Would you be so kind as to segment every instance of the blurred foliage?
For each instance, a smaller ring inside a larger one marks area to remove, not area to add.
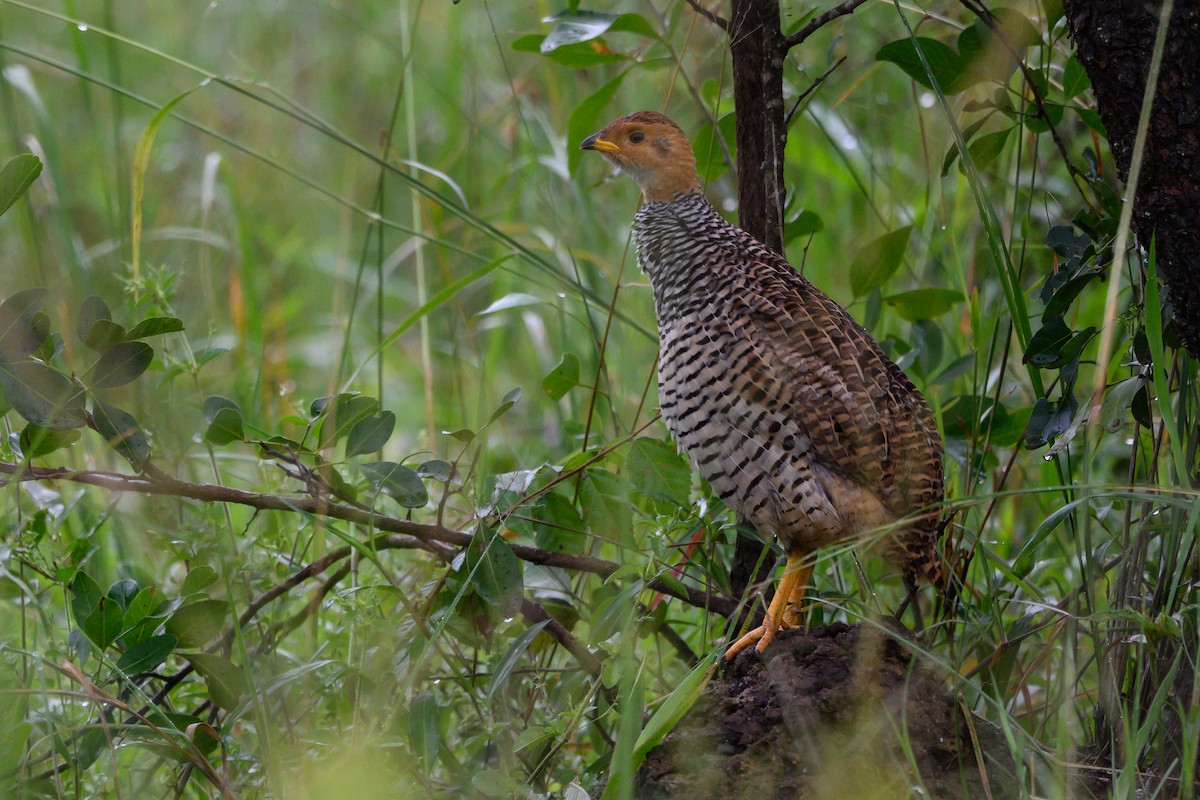
[[[607,9],[496,3],[0,4],[0,390],[3,541],[0,545],[0,780],[5,796],[567,796],[628,791],[632,765],[687,711],[732,630],[695,598],[727,603],[735,520],[690,471],[654,414],[656,343],[651,297],[627,241],[637,190],[578,153],[577,140],[630,109],[665,109],[692,133],[708,196],[734,217],[732,96],[725,35],[681,0]],[[935,618],[924,644],[968,709],[1004,729],[1015,755],[1043,752],[1056,771],[1025,780],[1020,791],[1068,797],[1078,749],[1090,742],[1121,797],[1147,785],[1174,738],[1192,747],[1179,775],[1190,782],[1200,725],[1179,679],[1196,659],[1196,364],[1181,352],[1145,252],[1113,253],[1123,199],[1088,85],[1054,3],[1017,3],[984,21],[947,2],[925,15],[880,1],[826,27],[787,57],[785,93],[798,104],[788,139],[786,247],[793,263],[864,323],[925,393],[941,420],[948,457],[948,557],[963,577],[958,618]],[[812,622],[874,620],[900,605],[902,584],[881,562],[842,549],[819,562]],[[820,9],[785,1],[784,30],[795,30]],[[1110,352],[1098,351],[1104,326],[1115,331]]]

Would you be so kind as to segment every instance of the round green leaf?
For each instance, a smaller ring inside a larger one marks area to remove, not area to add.
[[[96,431],[107,440],[108,444],[127,460],[136,471],[141,471],[149,458],[150,448],[146,435],[135,418],[130,414],[117,407],[106,404],[97,399],[93,399],[92,416]]]
[[[153,359],[154,350],[151,346],[139,341],[131,341],[118,344],[107,350],[100,358],[92,369],[91,378],[91,388],[110,388],[126,384],[136,379],[148,368]]]
[[[243,441],[245,437],[242,415],[236,407],[223,406],[215,414],[204,434],[205,440],[215,445],[224,445],[234,441]]]
[[[18,362],[0,365],[0,389],[11,406],[27,421],[55,429],[77,428],[85,424],[84,390],[59,371],[47,365],[37,362]]]
[[[346,452],[347,458],[380,450],[390,438],[394,430],[396,418],[392,412],[384,411],[379,414],[361,418],[351,427],[347,435]]]

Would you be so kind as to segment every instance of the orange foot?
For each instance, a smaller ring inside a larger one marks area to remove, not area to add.
[[[812,566],[804,564],[805,554],[789,554],[785,570],[762,625],[745,634],[729,647],[725,654],[725,660],[732,660],[745,648],[757,642],[757,652],[762,653],[770,643],[778,631],[799,626],[799,617],[808,583],[812,573]]]

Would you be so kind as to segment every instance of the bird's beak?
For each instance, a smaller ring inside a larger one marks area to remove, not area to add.
[[[599,132],[588,137],[580,144],[580,149],[585,150],[592,150],[604,153],[613,153],[620,152],[619,146],[612,142],[600,138],[603,132]]]

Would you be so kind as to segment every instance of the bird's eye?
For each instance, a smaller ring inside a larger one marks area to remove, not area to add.
[[[634,144],[641,143],[645,137],[643,133],[639,131],[635,131],[629,135],[629,141]]]

